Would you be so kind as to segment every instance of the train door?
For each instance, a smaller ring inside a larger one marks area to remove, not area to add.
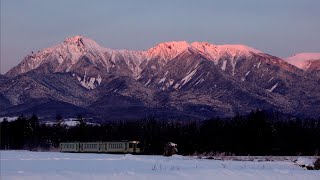
[[[76,152],[80,151],[79,150],[79,146],[78,148],[79,144],[76,144]]]
[[[133,152],[136,153],[137,144],[135,143],[133,143]]]
[[[80,152],[83,152],[83,145],[84,144],[80,143]]]

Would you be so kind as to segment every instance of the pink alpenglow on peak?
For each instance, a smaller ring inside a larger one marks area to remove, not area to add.
[[[222,49],[231,50],[235,50],[245,52],[252,52],[258,54],[258,53],[262,53],[262,52],[258,50],[248,46],[239,44],[226,44],[224,45],[220,45],[218,46]]]
[[[262,53],[264,53],[260,51],[255,49],[248,46],[242,45],[217,45],[211,44],[207,42],[193,42],[191,45],[193,49],[195,49],[208,57],[212,60],[218,60],[221,56],[225,56],[226,55],[234,57],[238,55],[239,56],[250,56],[252,52],[253,53],[257,54]]]
[[[173,41],[171,42],[166,42],[160,43],[154,47],[147,50],[147,58],[150,59],[157,58],[155,57],[159,56],[165,60],[169,60],[172,59],[181,53],[186,50],[190,47],[190,44],[188,42],[184,41]]]
[[[320,60],[320,53],[298,53],[300,54],[296,54],[293,56],[285,58],[284,60],[293,65],[299,68],[304,70],[308,69],[308,65],[313,61],[317,61]]]
[[[191,48],[207,56],[211,59],[217,59],[223,55],[227,54],[233,56],[240,55],[244,55],[248,56],[252,53],[258,54],[263,52],[260,51],[245,45],[217,45],[211,44],[207,42],[195,42],[191,43],[191,44],[185,41],[174,41],[170,42],[166,42],[160,43],[154,47],[149,49],[147,52],[147,55],[148,59],[152,59],[158,57],[160,57],[164,59],[164,60],[168,60],[172,59],[189,48]]]
[[[191,45],[196,48],[199,49],[210,49],[212,50],[234,51],[251,52],[256,53],[262,53],[262,52],[258,50],[248,46],[239,44],[233,44],[217,45],[211,44],[207,42],[193,42]]]

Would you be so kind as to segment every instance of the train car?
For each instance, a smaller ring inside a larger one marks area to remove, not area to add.
[[[79,143],[80,145],[79,151],[82,152],[103,152],[102,143],[100,142],[82,142],[84,143]]]
[[[131,153],[140,153],[141,151],[140,146],[140,142],[138,141],[128,141],[128,152]]]
[[[141,152],[140,147],[140,142],[138,141],[112,141],[110,142],[66,142],[60,143],[60,152],[80,152],[99,153],[139,153]]]
[[[68,142],[66,143],[60,143],[60,152],[79,152],[80,148],[80,143],[76,142]]]
[[[105,144],[106,150],[105,152],[110,153],[140,153],[140,142],[138,141],[121,141],[119,142],[108,142]]]

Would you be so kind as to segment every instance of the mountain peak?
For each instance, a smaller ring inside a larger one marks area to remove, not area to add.
[[[299,53],[285,59],[294,60],[302,59],[307,60],[313,60],[320,59],[320,53],[305,52],[303,53]]]
[[[102,47],[93,40],[89,38],[85,37],[81,35],[77,35],[75,36],[69,37],[64,40],[64,44],[68,46],[68,45],[75,46],[79,48],[83,48],[96,49],[101,49]]]
[[[227,44],[223,45],[219,45],[220,48],[223,48],[232,50],[236,50],[246,52],[260,53],[262,52],[258,50],[248,46],[240,44]]]
[[[171,47],[169,46],[172,46],[172,48],[187,47],[191,45],[186,41],[169,41],[167,42],[162,42],[156,45],[156,47],[165,47],[170,49]]]
[[[84,37],[81,35],[77,35],[75,36],[69,37],[64,40],[64,42],[71,43],[77,43],[79,41],[83,40]]]
[[[320,60],[320,53],[314,53],[307,52],[303,53],[299,53],[294,55],[290,57],[284,58],[287,62],[301,69],[302,69],[306,70],[310,64],[310,61]]]
[[[158,56],[164,59],[164,60],[168,60],[173,58],[184,51],[187,50],[190,45],[188,42],[184,41],[172,41],[170,42],[163,42],[158,44],[154,47],[149,49],[147,52],[147,57],[150,59],[154,58]]]

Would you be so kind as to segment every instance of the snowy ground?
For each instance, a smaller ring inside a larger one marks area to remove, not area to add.
[[[300,180],[320,180],[320,171],[308,171],[301,168],[288,161],[268,162],[236,161],[226,161],[199,159],[190,157],[176,156],[171,157],[155,156],[133,155],[123,155],[72,153],[46,152],[12,151],[0,151],[1,155],[1,180],[13,179],[34,180],[45,179],[43,180],[64,179],[80,179],[91,180],[104,179],[108,180],[129,179],[162,180],[181,179],[214,180],[212,179],[223,180],[233,179],[242,180],[263,179]]]

